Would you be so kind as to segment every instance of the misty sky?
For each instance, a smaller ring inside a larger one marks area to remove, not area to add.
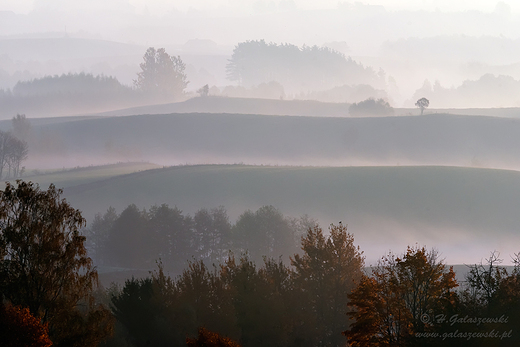
[[[233,45],[239,40],[263,38],[277,42],[288,41],[297,44],[321,44],[323,40],[339,40],[353,29],[359,37],[370,39],[364,43],[372,46],[375,37],[385,40],[413,36],[430,36],[442,34],[487,35],[499,35],[511,38],[518,38],[518,26],[513,19],[520,13],[520,4],[511,1],[461,0],[456,1],[442,0],[409,1],[401,0],[378,0],[355,2],[344,2],[332,0],[214,0],[152,0],[1,0],[0,11],[11,11],[18,15],[16,21],[4,20],[0,24],[0,36],[16,35],[43,32],[64,32],[123,42],[177,44],[183,43],[189,38],[210,39],[220,44]],[[431,12],[438,17],[440,13],[463,13],[447,23],[438,20],[438,27],[422,20],[423,15],[414,16],[412,12]],[[233,21],[233,29],[228,29],[224,23],[217,18],[226,18],[226,22]],[[368,20],[364,22],[352,21],[351,15]],[[387,12],[404,12],[401,16]],[[152,29],[162,29],[162,35]]]
[[[335,8],[342,3],[346,4],[355,2],[331,0],[283,0],[279,1],[245,0],[157,0],[150,1],[142,0],[112,0],[108,1],[92,0],[77,0],[73,1],[57,0],[2,0],[2,10],[12,11],[26,14],[32,11],[46,7],[61,8],[74,11],[78,9],[115,10],[125,9],[136,14],[150,13],[156,15],[162,15],[166,12],[196,10],[202,11],[226,8],[249,13],[260,10],[261,6],[281,6],[287,9],[292,7],[300,9],[312,9]],[[421,1],[401,0],[374,0],[370,1],[359,1],[360,3],[374,5],[382,5],[390,10],[464,11],[469,10],[476,10],[486,12],[491,12],[495,10],[498,1],[480,0],[459,0],[455,1],[445,0],[425,0]],[[511,8],[513,13],[519,13],[520,5],[510,1],[505,3]]]
[[[467,80],[476,81],[486,74],[505,75],[520,81],[520,66],[517,61],[520,51],[520,3],[511,1],[459,0],[433,0],[413,1],[397,0],[347,1],[325,0],[152,0],[0,0],[0,38],[65,37],[106,40],[135,45],[165,47],[172,53],[187,59],[190,71],[191,89],[206,84],[222,86],[231,83],[225,79],[224,65],[236,44],[249,40],[264,40],[268,42],[331,47],[378,71],[382,69],[389,78],[388,87],[389,98],[394,106],[413,106],[414,93],[426,82],[448,88],[457,88]],[[140,53],[118,64],[113,62],[61,60],[59,68],[55,63],[59,58],[46,58],[45,65],[55,64],[55,68],[33,68],[31,62],[40,58],[7,52],[10,64],[1,64],[2,54],[0,51],[0,68],[12,76],[18,71],[28,71],[27,79],[44,75],[83,71],[116,76],[122,83],[130,84],[140,60]],[[185,44],[196,39],[211,43],[205,54],[218,54],[226,57],[213,65],[189,59]],[[518,100],[507,100],[484,104],[500,106],[518,106]],[[0,84],[0,88],[12,87],[17,80],[13,78]],[[436,105],[451,105],[448,101]],[[468,101],[460,106],[470,106]]]

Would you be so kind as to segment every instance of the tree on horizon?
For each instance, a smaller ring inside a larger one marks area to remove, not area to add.
[[[179,56],[171,56],[166,52],[164,48],[155,49],[154,47],[149,47],[143,57],[144,62],[140,64],[141,71],[137,73],[137,78],[134,82],[135,87],[140,90],[149,93],[158,95],[166,98],[179,99],[184,93],[184,91],[189,83],[185,71],[186,66]]]

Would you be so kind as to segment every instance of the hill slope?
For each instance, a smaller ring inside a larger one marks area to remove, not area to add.
[[[349,104],[345,103],[330,103],[311,100],[282,100],[268,99],[246,98],[237,98],[209,96],[192,98],[182,102],[144,106],[100,113],[97,115],[106,116],[117,116],[151,114],[190,113],[230,113],[251,114],[274,115],[320,116],[341,117],[347,116]]]
[[[121,161],[148,161],[166,165],[210,163],[247,163],[254,164],[343,166],[348,165],[444,165],[520,169],[518,159],[520,152],[520,119],[474,116],[463,116],[439,114],[434,115],[368,118],[295,117],[237,114],[182,113],[175,114],[90,118],[64,122],[44,122],[33,126],[34,140],[27,167],[70,167]]]
[[[81,209],[90,221],[96,212],[103,212],[111,205],[119,211],[134,202],[141,208],[148,208],[152,205],[166,203],[192,214],[200,208],[226,207],[233,220],[247,209],[256,209],[263,205],[273,204],[285,214],[297,217],[306,213],[318,219],[324,227],[332,222],[344,221],[369,256],[369,261],[391,249],[400,253],[407,245],[416,243],[437,247],[450,263],[477,262],[492,250],[500,250],[505,258],[514,252],[518,252],[520,216],[517,209],[520,204],[520,173],[512,171],[445,167],[339,167],[335,168],[246,166],[238,165],[210,165],[206,166],[184,166],[144,171],[66,188],[65,195],[74,207]]]
[[[350,104],[344,103],[323,102],[312,100],[284,100],[249,98],[239,98],[210,96],[208,97],[195,97],[182,102],[134,107],[119,110],[109,111],[97,114],[103,116],[121,116],[149,114],[192,113],[230,113],[276,115],[311,116],[322,117],[346,117],[350,116],[348,111]],[[431,108],[426,110],[425,114],[477,115],[510,118],[520,118],[520,108],[514,107],[507,108],[449,108],[445,109]],[[394,108],[395,116],[408,115],[420,115],[420,110],[416,108]]]

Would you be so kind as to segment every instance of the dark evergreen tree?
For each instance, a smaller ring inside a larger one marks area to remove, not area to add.
[[[107,242],[111,259],[111,264],[122,267],[131,268],[152,268],[157,256],[152,252],[155,236],[148,228],[148,223],[146,211],[141,211],[133,204],[128,206],[114,222],[109,235]]]
[[[244,212],[239,218],[233,228],[234,249],[240,252],[248,252],[252,260],[259,264],[263,263],[263,257],[276,258],[280,256],[286,256],[293,253],[295,249],[294,238],[295,231],[291,226],[290,220],[286,219],[281,212],[272,206],[263,206],[255,212],[249,211]]]
[[[166,203],[159,206],[153,206],[149,211],[149,220],[148,227],[149,231],[154,237],[153,253],[155,254],[156,259],[160,258],[166,266],[180,272],[186,264],[186,262],[196,254],[192,245],[194,241],[193,222],[191,217],[187,216],[183,216],[182,211],[176,207],[170,208]]]
[[[295,269],[294,279],[298,294],[303,303],[299,308],[299,326],[295,327],[307,346],[336,346],[345,344],[345,339],[341,334],[349,324],[349,320],[346,315],[348,299],[347,295],[353,290],[361,278],[364,264],[364,258],[361,251],[354,244],[354,237],[347,232],[347,227],[340,224],[339,226],[330,225],[330,234],[327,238],[319,226],[309,230],[306,236],[302,238],[302,255],[295,255],[291,262]]]
[[[92,258],[97,265],[107,265],[110,259],[111,252],[108,248],[109,237],[115,221],[119,218],[114,207],[109,207],[104,215],[98,214],[95,215],[94,219],[89,227],[85,232],[86,236],[86,246]]]

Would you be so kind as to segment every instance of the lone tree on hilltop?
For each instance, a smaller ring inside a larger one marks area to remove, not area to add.
[[[143,58],[144,62],[140,64],[141,71],[137,75],[137,79],[133,81],[137,88],[143,91],[152,93],[175,99],[179,98],[183,93],[188,84],[187,77],[185,71],[185,63],[181,60],[180,56],[171,56],[162,48],[156,49],[150,46],[147,50]]]
[[[419,107],[421,110],[421,115],[423,115],[423,110],[429,106],[429,100],[423,97],[424,98],[419,99],[415,104],[415,106]]]
[[[15,305],[25,307],[44,324],[48,324],[50,338],[55,346],[95,346],[111,334],[113,318],[109,310],[95,303],[93,293],[97,280],[97,273],[84,247],[85,237],[79,234],[79,230],[85,223],[80,211],[73,208],[64,200],[60,198],[62,192],[51,185],[47,191],[40,190],[38,185],[18,180],[16,187],[7,182],[4,190],[0,192],[0,300]]]

